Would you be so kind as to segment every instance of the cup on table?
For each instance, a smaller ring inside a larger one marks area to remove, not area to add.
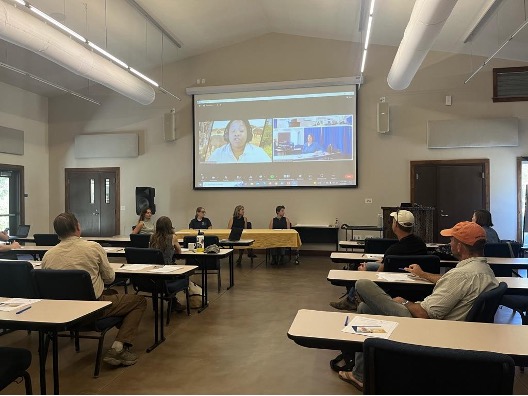
[[[188,250],[194,250],[195,248],[195,243],[188,243]]]

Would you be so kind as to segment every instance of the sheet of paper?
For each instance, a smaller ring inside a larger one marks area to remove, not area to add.
[[[342,329],[343,332],[360,335],[367,337],[383,338],[388,339],[398,324],[397,322],[388,321],[373,319],[357,315],[351,319],[347,326]]]
[[[128,264],[119,268],[119,270],[130,271],[139,271],[150,267],[153,265],[145,264]]]
[[[365,257],[370,258],[377,258],[375,259],[383,258],[384,256],[384,254],[364,254]]]
[[[383,279],[390,282],[402,281],[406,281],[413,282],[419,278],[406,273],[387,273],[381,272],[377,274],[378,279]]]
[[[184,267],[178,266],[170,265],[167,265],[149,270],[149,272],[158,273],[168,273],[176,271],[183,268]]]
[[[13,298],[0,302],[0,311],[10,311],[19,310],[36,302],[41,301],[40,299],[32,299],[16,298]]]

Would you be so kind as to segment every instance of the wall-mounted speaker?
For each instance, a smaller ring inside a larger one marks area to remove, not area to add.
[[[382,102],[377,104],[377,131],[380,133],[385,133],[389,132],[389,106],[388,102]]]
[[[136,199],[136,214],[139,215],[145,208],[151,208],[152,214],[156,214],[156,209],[154,200],[155,194],[155,188],[151,187],[136,187],[135,195]]]
[[[176,116],[175,112],[170,111],[172,112],[164,114],[164,131],[165,141],[169,142],[171,141],[175,141],[176,139]]]

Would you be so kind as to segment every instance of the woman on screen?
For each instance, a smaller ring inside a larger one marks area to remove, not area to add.
[[[247,120],[231,120],[227,125],[224,131],[224,139],[226,144],[216,149],[207,160],[207,162],[224,163],[250,163],[271,162],[271,158],[266,153],[263,149],[250,143],[253,137],[251,126]]]
[[[311,133],[310,132],[307,136],[307,140],[302,149],[302,154],[307,154],[311,153],[322,152],[323,150],[319,143],[315,142]]]

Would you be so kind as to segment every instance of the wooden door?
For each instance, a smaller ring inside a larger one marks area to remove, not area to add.
[[[440,242],[448,242],[447,238],[440,237],[439,231],[446,228],[450,228],[455,224],[461,221],[470,221],[474,210],[479,209],[489,209],[489,160],[485,159],[475,160],[433,161],[411,161],[411,201],[419,205],[435,207],[434,224],[434,240]]]
[[[66,210],[74,213],[78,219],[81,225],[81,231],[83,236],[112,236],[120,233],[119,209],[120,205],[119,198],[119,168],[98,168],[88,169],[83,168],[79,169],[66,169]]]

